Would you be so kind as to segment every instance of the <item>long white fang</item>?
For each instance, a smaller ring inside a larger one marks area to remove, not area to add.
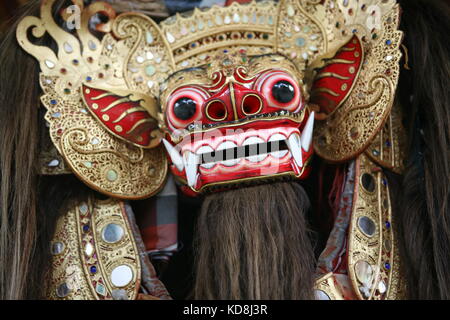
[[[186,174],[187,180],[189,187],[190,187],[194,188],[196,184],[198,176],[197,172],[198,168],[199,160],[200,156],[188,151],[186,151],[183,155],[183,160],[184,166],[186,169]]]
[[[316,113],[312,112],[311,113],[302,133],[301,140],[303,149],[306,151],[309,151],[311,145],[314,125],[315,114]]]
[[[295,133],[293,133],[286,142],[287,145],[297,165],[300,169],[303,165],[302,159],[301,144],[301,140],[299,135]]]
[[[166,139],[162,139],[162,141],[173,163],[179,171],[182,171],[184,168],[183,160],[180,154],[175,147],[172,146]]]

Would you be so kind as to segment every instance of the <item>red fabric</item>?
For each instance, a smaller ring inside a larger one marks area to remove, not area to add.
[[[162,251],[166,252],[170,246],[174,252],[176,250],[172,247],[177,243],[177,223],[176,219],[168,219],[167,215],[174,216],[171,211],[176,209],[175,208],[164,207],[164,202],[177,200],[163,195],[159,195],[150,199],[139,201],[134,203],[136,222],[140,229],[142,238],[146,248],[147,252],[155,252]]]
[[[177,233],[177,224],[166,224],[164,225],[160,225],[150,226],[146,228],[141,230],[141,233],[146,247],[149,251],[157,249],[161,249],[166,248],[174,244],[172,237],[164,237],[164,235],[171,235]]]
[[[317,218],[320,223],[322,232],[329,233],[333,227],[336,216],[339,209],[341,195],[343,191],[345,180],[345,173],[346,169],[345,166],[336,166],[324,163],[321,163],[317,177],[318,181],[317,189],[317,193],[316,211],[318,215]]]
[[[345,178],[345,171],[346,170],[341,167],[336,167],[335,171],[334,180],[332,186],[332,187],[328,196],[328,199],[330,206],[332,209],[333,220],[335,220],[338,213],[342,193],[344,188]]]

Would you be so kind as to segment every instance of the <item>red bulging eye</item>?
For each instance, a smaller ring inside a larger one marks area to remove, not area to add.
[[[186,127],[191,123],[196,121],[201,120],[201,107],[206,99],[207,98],[203,92],[195,88],[184,88],[175,92],[169,96],[167,107],[167,119],[170,126],[175,129],[182,129]]]
[[[272,107],[281,108],[292,112],[296,112],[302,108],[302,98],[300,88],[294,79],[287,73],[280,71],[274,71],[263,74],[255,84],[255,88],[263,94],[269,106]]]

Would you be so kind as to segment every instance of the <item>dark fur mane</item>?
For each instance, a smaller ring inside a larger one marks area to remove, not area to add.
[[[409,147],[408,167],[401,181],[395,216],[400,230],[400,249],[407,277],[409,299],[450,299],[450,208],[449,204],[450,184],[450,45],[449,37],[450,27],[450,8],[444,0],[400,0],[403,11],[401,27],[405,34],[404,43],[408,50],[410,70],[402,69],[398,94],[405,116],[405,123],[408,129]]]
[[[50,242],[53,236],[57,219],[72,202],[86,197],[92,192],[72,175],[58,176],[38,176],[38,158],[42,140],[48,138],[48,129],[45,125],[40,106],[39,69],[38,62],[19,47],[15,35],[16,26],[22,17],[30,15],[38,16],[40,1],[36,0],[23,7],[15,22],[0,43],[0,64],[2,69],[0,75],[0,299],[35,299],[43,297],[45,285],[44,277],[50,261]],[[40,40],[37,44],[52,45],[46,39]],[[54,10],[60,10],[63,1],[59,1]]]

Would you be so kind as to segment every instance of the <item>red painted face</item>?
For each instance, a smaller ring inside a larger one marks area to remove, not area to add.
[[[235,54],[219,58],[219,65],[212,63],[209,69],[196,69],[179,72],[168,80],[168,86],[175,88],[164,92],[161,99],[165,102],[165,121],[170,134],[167,140],[163,140],[172,162],[171,168],[174,175],[187,185],[183,189],[189,194],[195,194],[211,188],[225,189],[232,185],[261,179],[288,176],[303,178],[309,171],[308,163],[312,153],[311,141],[314,115],[308,113],[305,108],[305,101],[297,70],[288,60],[280,56],[265,56],[252,59],[247,65],[245,55]]]

